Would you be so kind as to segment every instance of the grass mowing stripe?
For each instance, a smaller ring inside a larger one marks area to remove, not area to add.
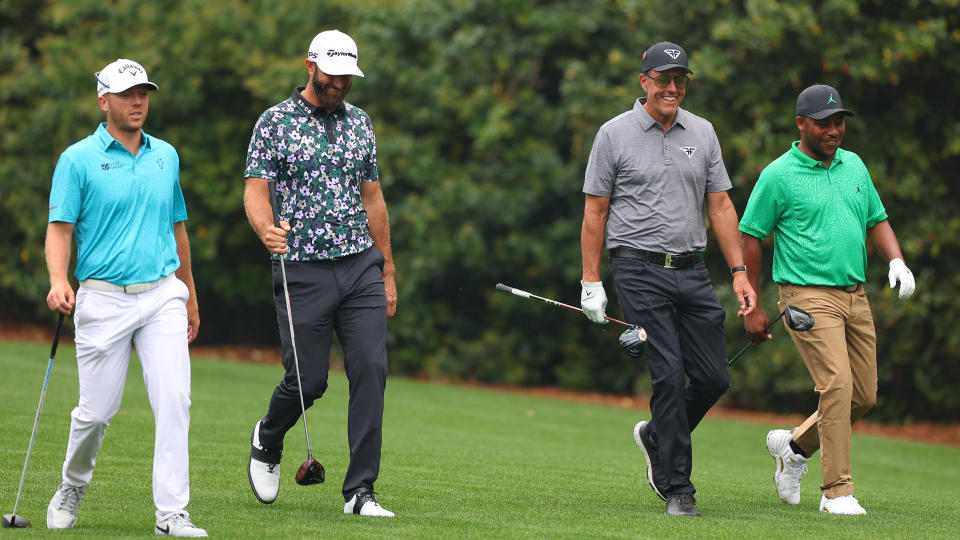
[[[291,477],[306,455],[301,423],[287,434],[278,502],[262,506],[251,494],[246,476],[250,431],[283,373],[280,367],[194,358],[191,446],[191,516],[214,536],[242,538],[278,537],[506,538],[607,538],[670,537],[749,538],[835,536],[844,538],[953,537],[960,528],[960,470],[956,466],[960,449],[854,434],[853,463],[858,497],[871,514],[863,517],[828,516],[817,512],[820,477],[819,459],[811,460],[799,507],[788,507],[777,500],[772,480],[773,463],[764,446],[765,432],[775,426],[707,418],[694,434],[694,478],[702,519],[669,518],[643,478],[643,459],[632,438],[632,427],[646,412],[474,388],[466,388],[390,378],[387,386],[382,473],[376,487],[384,506],[398,513],[398,519],[366,519],[343,514],[340,486],[349,459],[346,438],[347,389],[343,373],[331,373],[329,392],[308,411],[314,453],[327,469],[327,484],[298,487]],[[153,534],[151,481],[153,421],[136,358],[131,364],[122,408],[107,431],[93,481],[83,501],[78,526],[63,535],[79,537],[117,537]],[[4,375],[0,405],[0,511],[11,512],[50,348],[41,344],[0,343],[0,369]],[[74,348],[65,343],[58,352],[19,511],[36,525],[22,536],[44,535],[45,508],[59,481],[71,410],[78,399]]]

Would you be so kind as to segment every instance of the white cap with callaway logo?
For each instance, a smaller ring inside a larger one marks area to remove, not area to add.
[[[108,93],[120,93],[134,86],[145,85],[154,90],[158,90],[158,86],[148,80],[146,70],[138,63],[128,59],[117,59],[95,74],[98,97]]]
[[[307,59],[315,63],[322,72],[328,75],[349,75],[364,76],[357,64],[358,58],[357,46],[353,39],[346,34],[337,30],[329,30],[317,34],[311,42],[308,52]]]

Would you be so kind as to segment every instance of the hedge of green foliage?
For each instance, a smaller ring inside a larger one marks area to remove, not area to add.
[[[695,76],[683,106],[715,123],[734,188],[730,193],[741,212],[759,171],[796,139],[793,110],[798,90],[817,81],[836,86],[857,116],[849,121],[844,147],[860,154],[869,167],[918,284],[916,296],[903,303],[886,286],[886,264],[874,253],[867,273],[879,336],[880,402],[871,417],[892,420],[955,419],[960,412],[958,307],[960,122],[960,11],[957,0],[898,3],[843,0],[805,2],[616,0],[609,2],[502,0],[399,1],[383,0],[170,0],[163,2],[75,0],[0,3],[0,193],[0,288],[4,320],[46,323],[50,318],[43,300],[48,286],[42,249],[50,177],[60,151],[93,130],[103,116],[95,101],[93,73],[118,56],[141,61],[162,90],[152,97],[147,131],[173,143],[180,152],[202,321],[200,343],[276,343],[277,335],[266,252],[248,226],[241,205],[246,144],[257,115],[307,81],[302,57],[315,32],[337,27],[356,38],[366,78],[356,80],[349,101],[369,111],[377,129],[382,182],[390,212],[400,300],[390,335],[392,371],[399,373],[632,394],[649,390],[644,365],[618,352],[617,329],[594,326],[577,314],[495,292],[498,281],[577,305],[580,271],[579,233],[583,207],[582,174],[594,134],[604,121],[630,107],[641,91],[637,79],[642,51],[654,41],[673,40],[686,47]],[[804,413],[816,406],[812,384],[782,328],[773,341],[755,349],[737,363],[726,405]],[[720,251],[711,243],[708,258],[722,300],[729,309],[727,325],[731,354],[744,340]],[[777,301],[767,274],[760,301],[772,313]]]

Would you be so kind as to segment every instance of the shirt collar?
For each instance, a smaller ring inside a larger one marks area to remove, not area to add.
[[[821,161],[815,159],[806,154],[798,148],[800,142],[799,140],[792,143],[790,153],[794,158],[801,162],[801,164],[807,167],[812,168],[819,166],[826,168],[825,164]],[[838,148],[831,163],[831,169],[835,164],[839,164],[843,162],[843,156],[845,152],[842,148]]]
[[[109,149],[111,145],[115,144],[122,148],[122,144],[113,137],[106,129],[107,122],[101,122],[96,130],[95,134],[101,146],[104,150]],[[152,137],[142,130],[141,131],[141,148],[152,148]]]
[[[646,103],[647,97],[641,97],[636,100],[633,109],[634,114],[640,123],[643,130],[646,131],[655,125],[662,129],[662,124],[650,115],[643,106]],[[678,108],[677,113],[671,125],[671,129],[675,125],[685,129],[683,122],[686,112],[682,108]]]
[[[306,113],[311,116],[321,118],[327,115],[325,109],[314,105],[302,96],[302,91],[307,87],[303,86],[301,87],[296,87],[292,94],[291,99]],[[336,114],[345,111],[345,106],[342,102],[340,106],[329,114]]]

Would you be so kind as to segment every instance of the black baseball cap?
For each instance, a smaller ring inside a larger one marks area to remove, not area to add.
[[[688,67],[688,63],[687,54],[683,48],[675,43],[667,42],[660,42],[653,45],[643,54],[641,66],[641,70],[644,74],[652,70],[663,71],[675,68],[682,68],[689,74],[693,73]]]
[[[831,86],[819,84],[815,84],[803,90],[798,96],[796,108],[796,115],[799,116],[809,117],[816,120],[820,120],[842,111],[847,116],[854,116],[853,112],[847,109],[843,108],[842,102],[839,92]]]

